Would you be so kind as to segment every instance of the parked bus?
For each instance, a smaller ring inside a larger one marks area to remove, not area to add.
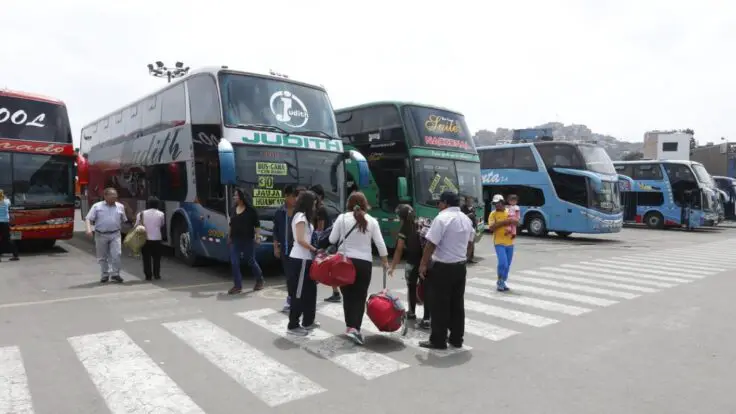
[[[28,242],[47,248],[53,246],[57,239],[70,239],[73,235],[74,213],[74,200],[75,154],[66,106],[61,100],[28,93],[0,89],[0,187],[11,202],[11,214],[13,218],[11,225],[11,239],[24,243]]]
[[[358,188],[365,193],[372,208],[371,212],[379,221],[383,235],[389,248],[395,246],[398,223],[396,216],[396,207],[400,204],[411,204],[416,211],[418,220],[428,224],[438,213],[437,205],[440,194],[446,190],[456,191],[462,196],[472,198],[482,230],[482,207],[480,203],[481,192],[479,159],[464,116],[458,112],[435,106],[401,102],[374,102],[335,111],[339,133],[346,147],[357,150],[368,160],[370,171],[369,184]],[[350,176],[355,173],[349,168]]]
[[[617,161],[613,163],[618,173],[630,178],[630,183],[626,185],[627,191],[621,191],[622,202],[624,210],[624,221],[632,223],[642,223],[651,228],[682,227],[693,228],[716,225],[718,219],[716,193],[708,173],[700,163],[682,160],[638,160],[636,161]]]
[[[716,185],[721,191],[725,193],[724,210],[725,219],[730,220],[736,219],[736,179],[731,177],[719,176],[712,176],[713,179]]]
[[[88,159],[87,197],[82,203],[82,213],[86,214],[92,203],[103,199],[103,188],[115,187],[130,217],[144,208],[148,196],[155,196],[162,200],[166,219],[165,244],[172,246],[177,257],[187,264],[196,265],[202,258],[229,261],[227,244],[229,213],[232,202],[228,186],[237,185],[249,195],[261,219],[261,242],[256,255],[261,262],[273,259],[273,218],[276,210],[283,202],[283,189],[288,185],[322,185],[325,191],[325,204],[332,217],[342,212],[345,204],[345,165],[349,160],[358,167],[358,179],[367,180],[367,162],[357,152],[345,152],[339,139],[333,111],[327,92],[323,88],[274,74],[266,75],[219,67],[197,70],[153,93],[100,118],[82,129],[82,151]]]
[[[564,238],[573,233],[584,233],[588,234],[621,232],[622,224],[622,213],[617,183],[618,177],[611,160],[603,148],[589,144],[547,141],[479,147],[478,151],[481,161],[483,189],[483,199],[486,205],[486,217],[492,210],[491,199],[494,194],[500,194],[506,197],[511,194],[517,195],[522,217],[520,227],[535,236],[545,236],[550,230]]]

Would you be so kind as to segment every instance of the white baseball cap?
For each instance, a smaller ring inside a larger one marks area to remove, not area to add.
[[[492,203],[497,204],[495,203],[503,202],[505,201],[503,196],[499,194],[495,194],[492,199]]]

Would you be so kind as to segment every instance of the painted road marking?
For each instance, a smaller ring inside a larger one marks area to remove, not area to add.
[[[671,268],[664,266],[643,265],[635,263],[626,263],[621,261],[617,261],[598,259],[595,264],[603,266],[613,267],[624,270],[629,269],[631,274],[639,274],[640,272],[644,272],[648,274],[661,275],[673,275],[680,278],[701,279],[713,274],[718,273],[713,271],[703,271],[703,269],[696,271],[685,271],[681,268]]]
[[[408,330],[407,335],[402,337],[399,333],[392,333],[380,332],[364,313],[361,331],[368,332],[375,335],[381,335],[403,343],[406,346],[412,348],[425,354],[428,353],[440,357],[444,357],[473,349],[471,347],[465,346],[459,349],[451,347],[445,350],[430,349],[426,349],[419,346],[419,342],[425,341],[429,339],[429,334],[425,332],[417,330]],[[342,305],[333,303],[318,304],[318,313],[326,317],[342,322],[344,321],[344,315]]]
[[[689,272],[696,272],[704,270],[714,273],[719,273],[728,269],[724,268],[720,268],[708,266],[701,266],[689,265],[681,263],[677,263],[669,260],[667,260],[666,264],[653,264],[651,258],[643,259],[630,258],[619,258],[615,260],[606,260],[598,259],[605,262],[623,263],[621,264],[640,266],[640,267],[658,269],[671,269],[675,271],[679,270]]]
[[[573,274],[580,274],[587,275],[587,273],[556,268],[543,267],[539,269],[545,271],[527,270],[519,271],[522,273],[552,279],[556,281],[561,280],[585,284],[579,286],[583,287],[587,285],[608,287],[646,293],[655,293],[660,291],[654,288],[644,287],[605,281],[576,276]]]
[[[640,295],[628,292],[624,292],[616,291],[572,283],[560,282],[555,280],[551,280],[516,274],[512,275],[512,284],[517,280],[524,283],[528,283],[560,288],[563,289],[583,292],[609,296],[626,299],[633,299],[640,296]]]
[[[31,395],[20,349],[16,346],[0,347],[0,414],[34,414]]]
[[[691,280],[673,277],[657,276],[652,274],[648,272],[644,272],[640,270],[635,270],[635,277],[662,281],[666,282],[683,283],[689,283],[693,281]],[[628,271],[616,270],[622,267],[615,265],[606,265],[598,263],[586,262],[580,262],[580,265],[593,266],[608,273],[620,274],[625,275],[633,275],[631,270]]]
[[[127,334],[120,330],[67,338],[70,344],[106,403],[112,414],[126,414],[136,412],[150,412],[153,406],[160,412],[204,413],[204,411],[191,400]]]
[[[521,285],[516,282],[517,278],[513,278],[511,282],[513,291],[525,292],[545,296],[554,297],[560,299],[568,300],[597,306],[606,307],[618,303],[617,301],[572,293],[537,287],[533,286]],[[467,279],[468,282],[496,288],[496,282],[491,280],[476,278]]]
[[[559,271],[563,271],[566,273],[572,273],[582,275],[593,278],[597,278],[611,280],[641,285],[652,286],[663,288],[668,288],[676,286],[675,284],[644,280],[639,278],[618,276],[610,275],[611,271],[607,270],[599,269],[592,270],[585,266],[571,265],[562,264],[565,269],[557,269]],[[541,268],[547,270],[555,269],[557,268]]]
[[[320,356],[351,372],[368,380],[374,379],[409,367],[409,365],[395,360],[389,357],[356,345],[348,338],[334,335],[320,329],[313,329],[307,337],[297,337],[286,333],[288,318],[281,312],[274,309],[262,309],[253,311],[237,313],[236,315],[257,325],[280,337],[300,346],[310,352]]]
[[[667,260],[680,260],[690,264],[717,265],[732,267],[736,265],[736,261],[729,259],[723,259],[721,254],[714,256],[703,254],[685,254],[667,253],[657,254],[657,258],[661,258]],[[724,252],[723,255],[730,254]]]
[[[524,306],[532,307],[544,310],[562,313],[570,315],[577,316],[590,312],[591,309],[538,299],[534,298],[510,295],[506,293],[492,293],[487,290],[471,286],[466,286],[465,292],[474,295]]]
[[[519,332],[480,321],[472,319],[466,317],[465,322],[465,332],[491,341],[500,341],[515,335],[519,334]],[[424,309],[422,305],[416,304],[416,314],[419,315],[423,313]]]
[[[216,325],[204,319],[195,319],[178,322],[164,323],[165,327],[216,366],[270,407],[274,407],[286,403],[325,392],[326,389],[280,363]]]

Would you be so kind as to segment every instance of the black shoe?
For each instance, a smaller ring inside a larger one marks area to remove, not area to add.
[[[109,277],[107,276],[103,276],[102,278],[101,276],[100,283],[108,283],[109,279]]]
[[[417,328],[427,330],[431,329],[431,324],[430,320],[429,320],[424,319],[417,323]]]
[[[338,293],[333,293],[331,296],[325,299],[324,300],[324,301],[334,303],[340,303],[341,301],[341,295]]]
[[[446,344],[442,345],[433,344],[432,342],[428,341],[423,341],[418,344],[421,348],[434,349],[442,350],[447,349],[447,345]]]
[[[463,347],[463,346],[462,342],[456,342],[448,341],[448,344],[454,348],[455,348],[459,349]]]
[[[19,259],[19,257],[15,256],[10,259],[8,260],[13,261],[18,261]]]
[[[124,281],[122,277],[118,276],[112,276],[111,279],[113,282],[118,283],[123,283]]]
[[[408,319],[406,320],[416,320],[416,314],[413,312],[407,312],[406,318]]]
[[[146,276],[145,279],[147,281],[151,281],[152,279],[152,277],[150,276]]]
[[[161,278],[161,276],[159,275],[155,275],[154,278],[156,280],[160,280]]]

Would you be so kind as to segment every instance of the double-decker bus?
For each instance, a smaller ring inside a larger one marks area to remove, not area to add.
[[[107,187],[115,188],[130,217],[144,208],[148,196],[155,196],[162,200],[166,219],[165,244],[172,246],[177,257],[191,266],[206,258],[228,262],[227,233],[232,194],[226,186],[235,185],[245,190],[261,218],[261,242],[256,255],[261,262],[272,259],[273,215],[283,201],[283,188],[288,185],[323,185],[327,210],[334,216],[343,211],[346,191],[345,164],[358,165],[359,179],[367,180],[367,163],[359,153],[344,151],[342,141],[338,139],[333,110],[326,89],[272,73],[268,75],[232,70],[224,66],[196,70],[156,91],[85,126],[82,131],[82,151],[88,159],[86,198],[81,205],[85,215],[92,203],[103,199],[103,190]]]
[[[724,206],[724,213],[725,219],[730,220],[736,219],[736,179],[724,176],[712,176],[713,179],[718,189],[725,193],[723,202]]]
[[[660,229],[668,227],[685,227],[690,229],[718,224],[717,194],[710,176],[701,163],[684,160],[638,160],[636,161],[615,161],[614,165],[617,172],[622,175],[622,182],[629,181],[621,195],[624,212],[624,221],[631,223],[642,223],[651,228]]]
[[[573,233],[595,234],[620,232],[622,225],[622,213],[618,188],[618,175],[609,156],[603,148],[591,144],[550,141],[534,142],[481,147],[477,149],[481,160],[483,191],[483,198],[486,204],[486,217],[492,210],[491,199],[494,194],[502,194],[505,198],[514,193],[517,197],[521,212],[520,227],[534,236],[545,236],[550,230],[564,238]]]
[[[0,187],[11,202],[11,239],[47,248],[53,246],[56,240],[73,237],[74,207],[75,154],[66,106],[62,101],[40,95],[0,89]]]
[[[395,210],[399,204],[411,204],[416,211],[418,219],[428,225],[438,212],[437,205],[440,194],[446,190],[456,191],[465,198],[471,198],[483,229],[482,214],[479,158],[464,116],[458,112],[435,106],[402,102],[374,102],[335,111],[339,133],[346,147],[359,151],[368,161],[370,172],[369,184],[358,187],[366,196],[372,208],[371,214],[379,221],[383,235],[389,248],[395,246],[398,223]],[[355,172],[349,167],[349,179]]]

